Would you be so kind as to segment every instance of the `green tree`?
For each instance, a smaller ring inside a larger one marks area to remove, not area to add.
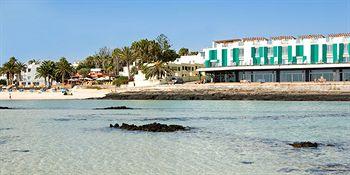
[[[121,61],[125,62],[128,70],[128,77],[129,81],[131,77],[130,70],[130,66],[135,60],[135,56],[133,50],[129,47],[124,47],[121,49],[115,50],[118,52],[116,53],[118,57],[119,57]]]
[[[112,55],[113,60],[114,74],[116,78],[119,74],[120,66],[120,62],[119,53],[122,51],[118,48],[117,48],[113,50]]]
[[[15,57],[11,57],[8,62],[4,63],[1,69],[1,73],[4,74],[6,74],[7,80],[7,84],[9,85],[13,84],[13,82],[15,75],[18,75],[19,80],[20,78],[21,71],[24,71],[26,68],[25,64],[22,63],[18,61]]]
[[[170,41],[169,41],[168,37],[163,34],[160,34],[156,39],[157,43],[159,44],[162,51],[169,50],[171,47]]]
[[[15,72],[17,76],[18,80],[18,81],[22,81],[22,76],[21,72],[24,71],[26,71],[27,67],[27,65],[21,62],[17,61],[16,63],[16,67]]]
[[[179,57],[179,56],[176,52],[175,50],[167,50],[163,51],[158,57],[158,60],[164,62],[171,62],[177,60],[175,59]]]
[[[139,61],[139,66],[140,66],[144,63],[150,63],[155,61],[161,52],[161,48],[159,44],[156,41],[152,40],[150,41],[146,39],[141,39],[143,40],[136,41],[132,43],[131,48],[134,52],[136,57]]]
[[[149,66],[145,66],[143,71],[147,79],[154,78],[154,77],[159,80],[160,79],[163,77],[171,75],[173,72],[164,62],[160,61],[156,61],[156,62]]]
[[[62,57],[56,64],[56,71],[55,69],[56,76],[60,76],[61,78],[61,83],[64,83],[67,76],[68,76],[72,73],[73,73],[74,70],[70,63],[68,62],[66,58]]]
[[[87,77],[90,72],[90,68],[82,68],[77,71],[79,75],[80,75],[84,78]]]
[[[51,87],[53,79],[55,79],[55,75],[56,66],[55,62],[49,60],[47,61],[43,61],[39,67],[38,66],[37,71],[36,78],[44,78],[45,83],[45,87],[46,85],[49,89]]]
[[[32,63],[36,64],[40,64],[40,61],[35,59],[32,59],[28,61],[28,64],[34,64]]]
[[[189,49],[187,48],[180,48],[178,52],[178,55],[183,56],[190,54],[189,53]]]

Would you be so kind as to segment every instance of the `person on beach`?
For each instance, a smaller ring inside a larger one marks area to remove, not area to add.
[[[11,92],[9,92],[9,99],[12,99]]]

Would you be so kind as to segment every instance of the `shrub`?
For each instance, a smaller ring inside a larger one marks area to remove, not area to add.
[[[7,81],[3,79],[0,79],[0,85],[2,85],[6,86],[7,85]]]
[[[128,82],[128,77],[124,76],[121,76],[117,77],[117,78],[113,80],[113,85],[115,85],[119,87],[120,86],[123,84],[127,84],[129,81]]]

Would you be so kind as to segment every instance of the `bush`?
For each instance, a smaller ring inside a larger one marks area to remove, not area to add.
[[[129,81],[128,82],[128,77],[124,76],[121,76],[117,77],[117,78],[113,80],[113,85],[115,85],[119,87],[120,86],[123,84],[127,84]]]
[[[2,85],[6,86],[7,85],[7,81],[3,79],[0,79],[0,85]]]

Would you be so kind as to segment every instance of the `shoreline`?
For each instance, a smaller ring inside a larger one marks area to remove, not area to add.
[[[99,98],[90,98],[94,99],[129,100],[245,100],[288,101],[350,101],[350,82],[330,82],[328,83],[251,83],[247,84],[243,83],[226,83],[194,84],[172,85],[166,85],[154,87],[134,88],[129,88],[119,89],[115,92],[107,94],[105,97]]]
[[[306,93],[302,92],[294,92],[290,93],[280,92],[245,92],[225,91],[219,90],[197,91],[190,91],[182,90],[180,91],[167,92],[161,91],[152,91],[131,92],[109,93],[105,97],[99,98],[89,98],[92,99],[98,99],[121,100],[253,100],[276,101],[350,101],[350,93],[343,93],[339,94],[333,93],[324,93],[310,92]]]
[[[16,92],[11,92],[11,99],[9,97],[9,92],[0,92],[0,100],[60,100],[80,99],[97,98],[101,98],[103,97],[110,92],[106,89],[101,90],[93,89],[82,89],[78,88],[80,89],[71,89],[70,91],[74,95],[63,95],[63,93],[59,92],[22,92],[14,91]]]
[[[74,95],[64,95],[59,92],[11,92],[12,100],[47,100],[92,99],[125,100],[245,100],[288,101],[350,101],[350,82],[338,82],[314,83],[308,82],[310,83],[216,83],[200,84],[188,83],[177,85],[161,85],[150,87],[122,87],[116,88],[113,86],[102,87],[105,89],[98,89],[74,88],[69,91]],[[9,100],[9,92],[0,92],[0,100]]]

